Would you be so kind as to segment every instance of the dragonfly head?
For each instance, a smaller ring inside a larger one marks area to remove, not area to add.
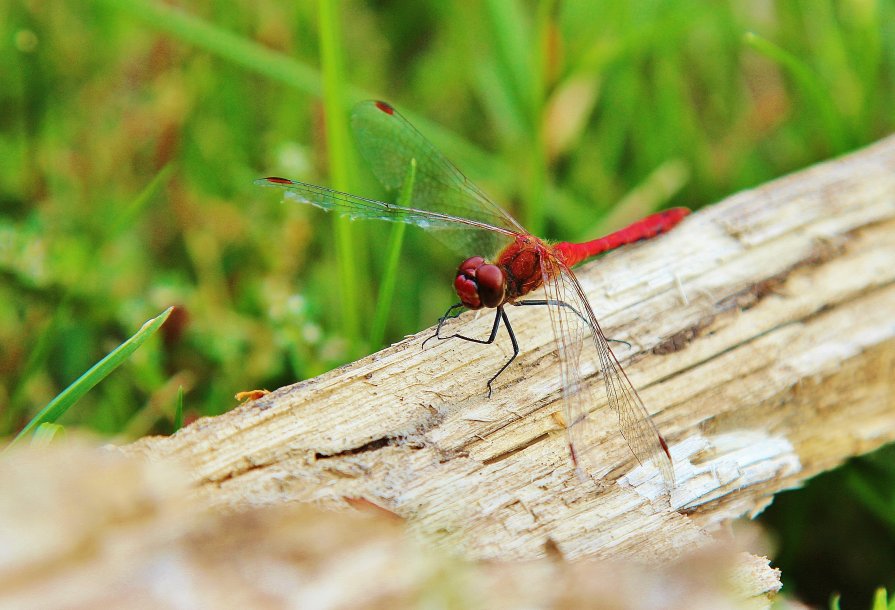
[[[486,263],[483,257],[476,256],[465,260],[460,264],[454,283],[454,287],[464,306],[474,310],[484,307],[496,307],[504,303],[506,291],[506,279],[504,273],[498,266]]]

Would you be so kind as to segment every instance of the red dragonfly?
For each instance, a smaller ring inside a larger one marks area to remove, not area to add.
[[[261,178],[254,183],[285,189],[285,198],[355,218],[368,218],[406,223],[423,227],[463,254],[477,253],[460,264],[453,284],[461,302],[451,307],[440,320],[434,339],[458,338],[485,344],[494,343],[502,320],[513,346],[513,355],[488,382],[490,397],[492,383],[519,354],[519,347],[506,312],[506,305],[542,305],[548,310],[560,363],[562,395],[570,453],[578,474],[581,459],[595,447],[595,435],[589,432],[590,411],[596,403],[592,385],[582,380],[582,359],[591,359],[600,369],[609,406],[618,414],[620,431],[640,464],[652,461],[669,491],[674,485],[673,466],[668,446],[616,358],[571,267],[584,259],[670,230],[690,212],[685,208],[675,208],[653,214],[623,229],[587,243],[549,243],[527,232],[509,213],[490,200],[388,103],[370,100],[357,105],[350,118],[360,151],[379,180],[389,191],[399,191],[406,180],[410,180],[412,207],[404,207],[279,177]],[[479,339],[457,334],[441,336],[444,321],[459,315],[465,309],[493,308],[497,311],[489,338]],[[524,299],[538,289],[544,290],[543,299]]]

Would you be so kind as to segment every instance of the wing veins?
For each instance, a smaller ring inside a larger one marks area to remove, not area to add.
[[[476,220],[429,210],[401,206],[358,196],[316,185],[293,180],[272,182],[267,179],[259,179],[254,182],[259,185],[284,189],[286,198],[355,218],[368,218],[412,224],[423,227],[454,228],[458,225],[464,225],[513,237],[514,233],[507,229]]]
[[[570,443],[582,458],[596,446],[588,433],[589,405],[583,403],[592,391],[583,385],[580,367],[580,357],[585,349],[586,333],[591,335],[594,354],[588,353],[588,357],[597,357],[608,404],[617,415],[622,435],[640,465],[652,461],[659,471],[668,490],[674,487],[673,465],[665,450],[661,436],[641,399],[611,349],[601,330],[584,292],[571,270],[548,252],[546,258],[542,255],[542,272],[545,278],[544,286],[548,299],[567,302],[586,317],[588,324],[563,307],[548,306],[560,361],[560,367],[563,386],[563,401]]]

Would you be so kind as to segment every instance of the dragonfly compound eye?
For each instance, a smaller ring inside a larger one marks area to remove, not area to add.
[[[479,309],[483,307],[497,307],[503,303],[506,290],[506,284],[504,275],[501,269],[495,265],[485,263],[483,257],[477,256],[465,260],[459,267],[454,284],[456,291],[464,306],[470,309]]]

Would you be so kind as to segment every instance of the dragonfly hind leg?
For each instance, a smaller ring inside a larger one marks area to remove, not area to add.
[[[589,320],[580,312],[568,303],[553,299],[534,299],[530,300],[523,300],[512,303],[517,306],[539,306],[554,305],[567,308],[571,311],[588,326],[590,326]]]
[[[488,391],[489,399],[493,392],[492,384],[506,369],[518,355],[520,350],[514,333],[503,307],[497,307],[493,324],[488,338],[480,339],[456,333],[442,337],[440,333],[445,322],[459,316],[463,308],[462,304],[455,304],[450,307],[440,319],[435,333],[423,342],[423,346],[431,339],[445,340],[455,338],[479,344],[491,344],[495,341],[501,320],[503,320],[513,347],[513,354],[487,383]]]
[[[554,305],[566,308],[570,310],[583,322],[589,327],[591,326],[589,320],[580,312],[568,303],[552,299],[535,299],[533,300],[528,300],[518,301],[512,304],[520,306],[540,305],[538,306]],[[624,344],[629,348],[632,348],[631,344],[627,341],[616,339],[606,338],[606,341]]]

